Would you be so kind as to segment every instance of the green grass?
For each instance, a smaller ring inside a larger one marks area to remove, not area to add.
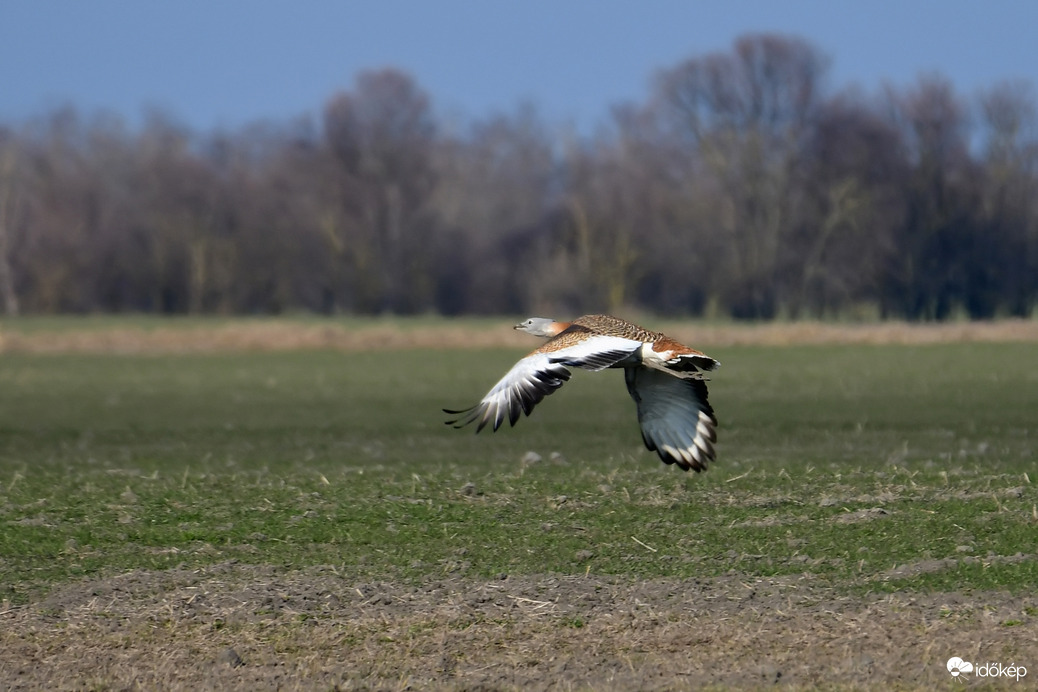
[[[0,356],[0,598],[24,603],[64,580],[132,569],[200,565],[232,559],[296,568],[328,564],[351,580],[429,579],[448,574],[599,573],[639,578],[807,575],[849,590],[938,589],[1029,589],[1038,581],[1035,446],[1038,429],[1038,377],[1033,344],[952,344],[929,346],[822,346],[710,349],[724,363],[711,382],[711,398],[721,422],[718,464],[705,474],[687,476],[641,448],[633,408],[618,372],[582,373],[513,429],[478,436],[444,426],[440,408],[473,404],[519,355],[512,351],[349,353],[323,352],[188,356]],[[544,458],[531,466],[519,461],[528,450]]]

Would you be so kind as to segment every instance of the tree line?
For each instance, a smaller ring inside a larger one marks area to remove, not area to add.
[[[867,316],[923,320],[1033,315],[1038,294],[1038,113],[1031,84],[1000,84],[967,96],[938,74],[873,93],[828,84],[826,55],[801,38],[763,34],[743,36],[727,51],[698,56],[656,72],[645,100],[615,105],[592,135],[547,123],[531,105],[473,121],[438,122],[430,96],[408,74],[392,69],[360,73],[351,88],[332,95],[317,116],[251,125],[238,130],[197,133],[158,111],[133,129],[112,113],[84,116],[68,106],[23,123],[0,125],[0,308],[6,313],[112,312],[250,314],[310,311],[317,313],[538,313],[563,315],[637,308],[660,314],[754,319]]]

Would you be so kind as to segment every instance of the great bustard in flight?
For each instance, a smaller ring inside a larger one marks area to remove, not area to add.
[[[466,410],[443,410],[457,417],[446,422],[459,428],[478,421],[477,433],[490,423],[495,432],[507,417],[513,427],[522,413],[529,415],[537,403],[563,385],[571,376],[568,366],[597,371],[609,368],[623,368],[628,391],[636,403],[643,441],[650,451],[656,451],[666,464],[676,464],[684,470],[702,471],[715,459],[716,419],[709,403],[703,371],[712,371],[720,365],[718,361],[663,334],[650,331],[621,319],[604,315],[587,315],[570,322],[559,322],[546,318],[530,318],[513,328],[548,339],[543,345],[518,361],[478,404]]]

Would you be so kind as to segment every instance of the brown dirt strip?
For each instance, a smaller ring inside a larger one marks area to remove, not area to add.
[[[720,579],[639,581],[597,576],[510,576],[484,581],[447,576],[424,584],[356,583],[329,567],[296,572],[230,562],[199,570],[139,571],[61,587],[40,603],[0,611],[0,680],[4,689],[533,689],[672,689],[785,687],[795,689],[949,689],[953,680],[944,665],[949,657],[1027,666],[1025,689],[1038,673],[1038,627],[1033,616],[1038,597],[990,592],[845,596],[815,577],[750,578],[734,575]]]
[[[145,328],[122,327],[25,331],[9,326],[0,326],[0,353],[166,354],[327,349],[349,351],[384,349],[529,348],[530,336],[512,331],[512,321],[503,317],[499,328],[489,327],[485,321],[478,324],[447,320],[440,324],[408,324],[406,320],[390,323],[357,325],[301,323],[273,318],[269,320],[202,326],[177,326]],[[926,344],[956,342],[1038,342],[1038,320],[1011,320],[925,324],[890,322],[867,324],[837,324],[813,322],[715,325],[689,322],[641,320],[645,324],[698,348],[739,345],[856,344]]]

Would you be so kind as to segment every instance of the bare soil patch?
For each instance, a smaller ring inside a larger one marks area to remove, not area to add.
[[[0,607],[0,680],[7,689],[599,689],[685,689],[738,687],[951,689],[953,682],[944,665],[949,657],[1027,666],[1029,682],[1038,671],[1037,597],[990,592],[848,596],[811,576],[760,579],[733,575],[720,579],[637,581],[603,576],[505,576],[486,581],[449,577],[415,585],[385,582],[359,583],[329,567],[298,571],[231,563],[198,570],[140,571],[63,586],[41,601],[22,608]]]
[[[132,326],[23,330],[7,325],[0,328],[0,353],[192,353],[326,349],[349,351],[454,348],[530,347],[529,336],[512,331],[512,321],[503,317],[499,327],[488,327],[486,321],[444,320],[440,323],[377,322],[352,325],[333,322],[318,324],[277,319],[220,323],[209,326]],[[959,342],[1038,342],[1038,320],[1003,320],[999,321],[929,324],[890,322],[870,324],[835,324],[815,322],[708,325],[693,322],[645,321],[647,325],[702,348],[733,345],[868,344],[921,344]]]

